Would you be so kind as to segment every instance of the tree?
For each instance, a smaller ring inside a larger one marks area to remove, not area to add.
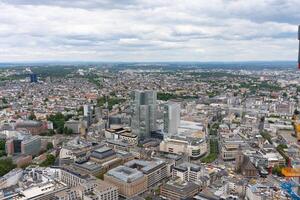
[[[47,167],[53,165],[55,163],[55,159],[56,159],[54,155],[50,154],[48,154],[46,160],[41,163],[40,166],[43,167]]]
[[[6,156],[5,147],[5,145],[6,141],[2,139],[0,141],[0,157],[5,156]]]
[[[64,128],[63,133],[67,135],[72,135],[73,134],[73,130],[69,128],[65,127]]]
[[[272,173],[278,175],[278,176],[282,176],[282,171],[281,173],[283,166],[276,166],[272,168]]]
[[[4,175],[16,167],[16,166],[13,162],[11,158],[7,158],[3,159],[0,159],[0,177]]]
[[[48,142],[47,145],[47,150],[53,149],[53,144],[50,142]]]
[[[119,104],[125,101],[125,99],[118,98],[114,96],[110,96],[109,98],[108,96],[106,100],[106,97],[102,97],[97,99],[97,105],[99,106],[103,106],[101,107],[105,106],[106,102],[107,99],[107,104],[109,105],[107,105],[109,110],[111,110],[114,105]]]
[[[71,117],[72,119],[73,115],[67,115],[65,116],[61,113],[59,112],[53,115],[50,115],[48,118],[48,120],[52,122],[53,124],[54,129],[56,129],[57,133],[62,134],[64,133],[64,129],[65,121],[68,121]]]

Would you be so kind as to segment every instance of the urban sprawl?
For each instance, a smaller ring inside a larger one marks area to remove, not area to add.
[[[179,68],[165,68],[163,64],[133,64],[126,67],[104,64],[100,66],[86,65],[37,66],[0,68],[0,200],[115,200],[119,199],[150,200],[168,199],[172,200],[191,199],[201,200],[228,199],[243,200],[276,200],[297,199],[300,192],[299,182],[300,172],[300,150],[298,141],[300,140],[300,73],[293,69],[229,69],[221,69],[193,67]]]

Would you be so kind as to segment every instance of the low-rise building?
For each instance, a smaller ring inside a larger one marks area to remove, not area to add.
[[[112,169],[107,172],[104,176],[104,181],[106,181],[118,187],[119,193],[119,195],[125,198],[130,198],[136,195],[143,193],[147,188],[147,179],[145,175],[140,171],[136,169],[133,169],[129,167],[125,166],[119,166],[117,167]]]
[[[174,167],[172,171],[172,177],[175,178],[180,178],[181,181],[192,182],[198,182],[200,179],[200,177],[205,175],[204,169],[200,166],[192,163],[184,162],[186,163],[183,163]]]
[[[79,187],[79,192],[80,190],[83,195],[82,194],[82,199],[87,200],[117,200],[119,199],[118,192],[118,188],[114,185],[110,183],[98,179],[96,180],[90,181],[90,182],[86,184]]]
[[[40,136],[33,136],[28,138],[27,138],[22,141],[21,144],[21,153],[27,155],[33,155],[31,156],[38,155],[40,153],[41,147],[41,140]]]
[[[179,200],[191,198],[196,195],[199,191],[199,185],[196,184],[192,182],[184,182],[176,180],[172,180],[161,186],[161,197],[162,197],[169,200]]]
[[[150,161],[142,160],[133,160],[126,163],[124,165],[131,168],[136,169],[140,171],[146,176],[147,182],[147,186],[148,188],[163,180],[164,179],[168,176],[168,171],[166,162],[162,160],[158,159]]]
[[[104,146],[104,147],[99,148],[93,151],[92,152],[90,156],[91,161],[97,162],[98,163],[102,163],[110,160],[116,157],[116,152],[112,149],[108,147]]]
[[[176,136],[171,136],[173,137],[168,137],[163,140],[160,144],[160,151],[178,154],[185,154],[189,156],[190,158],[195,159],[199,158],[207,153],[207,142],[205,138],[201,138],[187,137],[184,138]]]

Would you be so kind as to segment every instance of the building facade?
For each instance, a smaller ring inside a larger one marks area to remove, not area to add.
[[[156,91],[135,91],[133,95],[132,110],[132,120],[131,124],[132,130],[133,133],[139,136],[140,139],[149,138],[150,136],[151,131],[155,131],[156,130],[157,106],[156,102],[157,98],[157,94]]]
[[[26,139],[21,142],[21,153],[27,155],[38,155],[41,149],[41,140],[40,136],[33,136],[31,137]]]
[[[130,199],[131,198],[146,191],[147,187],[147,179],[145,175],[141,172],[136,169],[133,169],[129,167],[125,166],[119,166],[108,171],[104,176],[104,181],[108,182],[118,187],[119,194],[121,197]]]
[[[170,102],[164,106],[164,133],[169,136],[177,134],[179,125],[180,125],[180,104],[175,102]]]
[[[190,158],[195,159],[200,157],[206,154],[207,152],[207,143],[205,138],[202,139],[198,138],[188,138],[184,139],[177,137],[173,137],[169,138],[165,138],[160,144],[160,151],[171,153],[180,154],[185,154],[189,156]]]

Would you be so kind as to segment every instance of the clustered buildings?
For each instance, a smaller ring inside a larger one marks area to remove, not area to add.
[[[121,70],[117,72],[87,68],[73,72],[66,78],[37,78],[30,82],[23,80],[8,81],[0,86],[0,96],[3,108],[0,112],[0,138],[5,144],[5,155],[0,160],[8,158],[17,166],[0,178],[0,199],[13,199],[104,200],[127,199],[168,199],[172,200],[191,199],[245,199],[249,200],[264,199],[274,199],[283,200],[292,195],[282,184],[288,185],[281,173],[281,169],[289,164],[295,168],[300,164],[298,139],[300,111],[298,113],[300,92],[296,86],[298,77],[292,72],[289,77],[266,70],[261,72],[240,70],[213,71],[185,70],[162,73],[156,70]],[[101,90],[90,77],[91,72],[101,78]],[[49,154],[54,157],[53,163],[47,164]],[[293,182],[298,182],[297,178],[292,178]]]

